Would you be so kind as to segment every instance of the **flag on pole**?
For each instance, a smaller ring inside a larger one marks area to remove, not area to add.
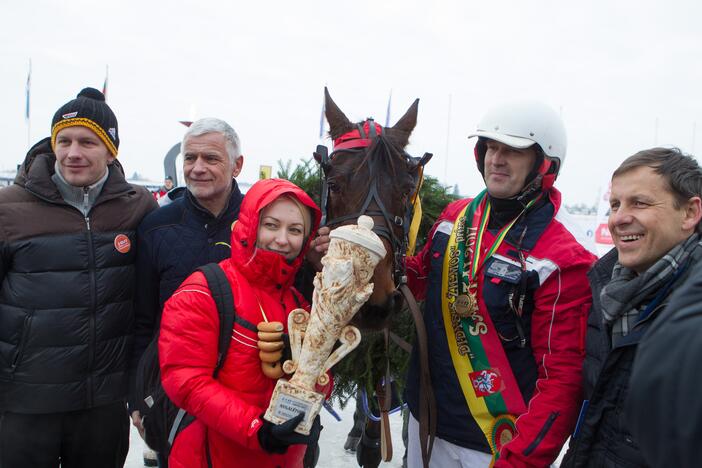
[[[386,114],[385,127],[389,127],[390,125],[391,108],[392,94],[392,90],[391,88],[388,101]]]
[[[109,68],[109,67],[110,66],[106,65],[106,70],[104,82],[102,90],[103,95],[105,96],[105,100],[107,101],[108,78]]]
[[[30,117],[30,101],[31,79],[31,58],[29,61],[29,66],[26,84],[26,98],[25,119],[28,121]]]
[[[259,180],[270,179],[272,175],[272,166],[268,165],[260,165],[259,176]]]

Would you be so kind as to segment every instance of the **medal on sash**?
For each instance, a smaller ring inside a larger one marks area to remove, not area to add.
[[[491,246],[484,250],[483,241],[493,237],[486,234],[491,207],[485,190],[469,203],[456,220],[446,249],[442,274],[442,312],[451,356],[469,411],[482,431],[493,452],[493,462],[498,459],[501,447],[516,436],[515,416],[526,412],[526,406],[499,337],[486,308],[479,300],[480,294],[479,272],[486,262],[499,248],[510,230],[520,218],[540,197],[529,202],[521,213],[497,233]]]
[[[478,308],[477,295],[477,285],[472,285],[475,286],[472,291],[470,291],[466,294],[461,294],[457,296],[454,305],[454,309],[456,313],[462,318],[467,318],[473,315]]]
[[[490,438],[489,442],[493,453],[499,454],[502,446],[511,441],[517,435],[516,426],[516,418],[511,415],[504,415],[499,417],[495,418],[490,434]]]

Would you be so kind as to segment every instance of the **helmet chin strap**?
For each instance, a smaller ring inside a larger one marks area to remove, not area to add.
[[[546,192],[552,188],[557,174],[549,172],[554,162],[544,155],[543,159],[539,167],[535,176],[531,181],[527,183],[524,187],[514,198],[524,205],[531,200],[536,192]]]

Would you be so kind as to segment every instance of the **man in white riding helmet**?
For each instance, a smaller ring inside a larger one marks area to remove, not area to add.
[[[596,257],[583,246],[585,241],[566,215],[559,190],[552,187],[566,156],[566,132],[559,114],[540,102],[512,102],[489,110],[470,137],[478,137],[473,153],[487,188],[473,198],[456,201],[445,208],[429,234],[429,241],[418,255],[408,259],[409,284],[417,298],[425,300],[424,322],[427,326],[430,376],[436,401],[436,434],[429,466],[452,467],[484,466],[507,467],[547,466],[555,459],[574,426],[581,399],[581,367],[584,355],[585,324],[591,300],[586,274]],[[419,399],[419,358],[415,351],[410,364],[406,395],[411,410],[408,467],[422,465]]]

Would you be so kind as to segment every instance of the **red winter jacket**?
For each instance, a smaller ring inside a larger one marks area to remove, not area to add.
[[[255,248],[260,213],[263,208],[282,195],[292,195],[314,213],[313,234],[319,225],[320,211],[311,199],[298,187],[284,180],[268,179],[254,184],[243,199],[238,220],[232,231],[231,258],[220,263],[231,283],[237,321],[234,326],[231,344],[223,366],[216,380],[212,376],[216,361],[219,331],[218,313],[203,274],[198,271],[189,277],[165,304],[160,331],[159,350],[163,387],[174,403],[196,417],[196,421],[181,432],[176,439],[169,458],[171,468],[195,468],[207,466],[205,447],[207,442],[214,468],[231,467],[301,467],[306,445],[291,446],[284,455],[274,455],[263,451],[258,442],[257,433],[262,423],[260,417],[268,406],[276,381],[262,374],[256,333],[240,323],[240,318],[254,326],[263,320],[261,307],[269,320],[282,322],[287,330],[287,316],[303,299],[292,286],[295,275],[303,260],[312,236],[308,237],[300,255],[290,264],[279,254]]]
[[[495,467],[527,468],[548,466],[554,460],[573,429],[581,402],[582,367],[587,314],[591,301],[591,294],[586,275],[596,257],[583,246],[587,244],[562,206],[560,192],[553,188],[542,202],[536,205],[513,226],[504,242],[480,271],[478,277],[480,311],[489,315],[500,336],[501,342],[527,407],[526,411],[516,416],[517,436],[503,447]],[[450,204],[439,217],[429,235],[427,244],[420,253],[407,261],[409,285],[416,297],[426,301],[424,317],[428,335],[429,362],[438,411],[437,436],[457,445],[484,452],[490,451],[484,435],[468,410],[449,352],[441,307],[441,287],[443,279],[443,262],[448,239],[457,217],[470,200],[464,199]],[[526,275],[527,285],[522,319],[527,341],[523,348],[518,345],[514,316],[508,305],[508,299],[515,289],[506,271],[513,272],[518,276]],[[410,410],[418,418],[417,361],[414,355],[409,370],[406,394]],[[485,231],[481,255],[495,242],[495,233]],[[525,265],[521,265],[519,252],[524,256]]]

